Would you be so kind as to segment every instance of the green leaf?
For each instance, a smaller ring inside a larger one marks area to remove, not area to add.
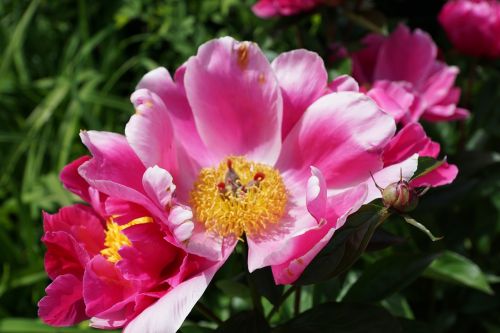
[[[365,304],[351,303],[335,303],[331,302],[322,304],[307,311],[274,330],[273,333],[372,333],[389,332],[394,333],[401,332],[401,327],[397,320],[393,317],[384,309],[378,306]]]
[[[440,166],[447,160],[445,159],[441,160],[437,160],[431,157],[419,157],[418,160],[418,166],[412,178],[413,179],[423,176],[438,168]]]
[[[46,325],[37,319],[13,318],[8,318],[0,320],[0,332],[5,333],[70,333],[91,332],[95,332],[95,330],[89,327],[87,323],[83,323],[76,327],[51,327]],[[120,331],[106,331],[109,333],[116,333]]]
[[[467,258],[454,252],[446,251],[425,270],[424,275],[429,278],[462,285],[479,290],[491,295],[493,292],[487,280],[486,276],[476,264]]]
[[[219,327],[214,333],[232,333],[236,332],[241,333],[265,333],[270,332],[270,328],[264,318],[259,314],[253,311],[246,311],[237,314],[230,318],[221,325]]]
[[[371,203],[362,207],[348,218],[344,226],[337,231],[329,242],[325,247],[313,260],[307,267],[296,283],[301,285],[315,283],[327,280],[347,270],[361,255],[365,249],[377,227],[390,215],[387,209],[379,205]]]
[[[406,287],[419,277],[421,273],[425,270],[439,254],[420,254],[402,255],[398,254],[385,257],[377,261],[366,268],[361,276],[350,289],[344,299],[350,301],[376,302],[381,300]]]
[[[426,324],[418,321],[406,319],[399,319],[399,321],[403,330],[402,331],[406,333],[433,333],[436,331],[430,327]]]
[[[221,280],[216,282],[216,286],[221,290],[227,295],[233,297],[238,297],[245,298],[250,297],[250,292],[247,286],[241,283],[230,280]]]

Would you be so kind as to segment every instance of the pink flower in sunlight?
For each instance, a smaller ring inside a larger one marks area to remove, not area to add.
[[[438,18],[440,22],[454,46],[461,52],[468,55],[480,57],[496,58],[500,57],[500,3],[495,0],[453,0],[447,2],[442,9]]]
[[[364,48],[352,54],[353,64],[353,77],[364,85],[368,95],[374,99],[384,110],[394,116],[397,122],[409,123],[418,121],[422,118],[428,121],[446,121],[462,119],[466,118],[469,114],[467,110],[457,107],[460,95],[460,88],[453,86],[459,70],[456,66],[449,66],[437,59],[437,48],[429,35],[417,28],[413,33],[405,26],[401,24],[390,36],[386,37],[372,33],[363,39]]]
[[[45,267],[49,276],[53,281],[46,289],[47,295],[39,303],[39,316],[47,323],[54,326],[68,326],[90,318],[92,327],[108,329],[123,327],[145,309],[162,298],[165,309],[171,312],[169,326],[163,327],[174,332],[184,320],[185,315],[175,315],[179,304],[190,309],[198,299],[220,264],[188,253],[176,246],[171,234],[162,233],[160,221],[168,218],[165,210],[175,189],[168,172],[157,167],[146,169],[135,156],[123,137],[112,133],[83,132],[81,137],[95,156],[88,163],[89,157],[83,157],[66,166],[61,175],[64,186],[89,203],[91,207],[78,204],[62,208],[57,214],[44,214],[44,235],[42,239],[46,246]],[[109,188],[114,177],[121,177],[129,187],[118,197],[104,194],[89,185],[77,172],[97,162],[104,172],[111,172]],[[115,167],[121,163],[121,158],[126,158],[128,170],[121,173]],[[97,148],[95,142],[108,143]],[[185,231],[180,236],[186,237]],[[174,237],[180,233],[174,232]]]
[[[314,8],[324,1],[322,0],[259,0],[252,8],[253,12],[258,16],[262,18],[267,18],[275,16],[288,16],[296,14],[301,12],[308,11]]]
[[[215,272],[229,256],[240,239],[248,244],[248,269],[252,271],[264,267],[271,267],[276,284],[293,283],[351,213],[380,195],[369,176],[372,172],[381,184],[397,181],[402,173],[404,179],[409,181],[417,167],[420,146],[404,154],[397,151],[406,147],[394,144],[396,127],[393,117],[382,111],[372,99],[358,92],[358,83],[351,77],[341,76],[329,84],[327,72],[320,57],[313,52],[297,50],[281,54],[270,64],[256,43],[242,42],[227,37],[207,42],[171,77],[166,68],[158,68],[145,75],[131,98],[136,112],[125,127],[125,136],[107,132],[82,131],[81,138],[94,157],[76,161],[65,169],[62,179],[67,187],[92,205],[92,209],[79,206],[64,208],[70,212],[83,210],[93,218],[65,217],[60,213],[51,218],[75,223],[102,236],[88,237],[62,223],[56,229],[73,239],[64,251],[50,250],[60,261],[53,266],[70,268],[50,274],[54,281],[40,305],[40,315],[53,324],[69,324],[89,316],[96,327],[125,326],[125,333],[175,332],[203,292]],[[61,304],[51,313],[49,304]],[[60,276],[65,280],[55,284]]]

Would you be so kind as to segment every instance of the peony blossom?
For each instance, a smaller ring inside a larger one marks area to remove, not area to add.
[[[358,83],[349,76],[339,77],[329,84],[323,62],[317,54],[304,50],[282,53],[270,64],[255,42],[242,42],[227,37],[207,42],[171,77],[166,68],[158,68],[145,75],[131,98],[136,111],[126,126],[124,136],[115,133],[88,131],[80,135],[93,157],[79,160],[65,169],[72,177],[62,177],[67,187],[91,204],[94,216],[93,228],[105,233],[104,252],[87,252],[88,259],[75,263],[64,258],[64,251],[56,252],[62,266],[68,261],[77,268],[73,280],[83,279],[83,305],[78,287],[74,290],[65,284],[52,293],[64,299],[68,293],[79,311],[60,311],[68,317],[62,324],[82,320],[82,307],[97,327],[125,326],[124,332],[175,332],[203,292],[215,272],[232,252],[239,240],[248,243],[248,269],[252,271],[264,267],[271,267],[276,284],[293,283],[346,219],[362,205],[380,197],[370,174],[382,185],[397,181],[401,176],[409,181],[417,167],[418,156],[425,150],[419,145],[404,151],[402,130],[397,138],[394,118],[381,110],[370,97],[358,92]],[[119,279],[118,287],[99,284],[101,279]],[[110,245],[105,241],[110,232],[123,241]],[[136,240],[153,239],[147,245],[155,248],[142,249]],[[106,307],[111,301],[124,308]],[[126,258],[137,258],[137,266]],[[86,286],[86,278],[95,282]]]
[[[253,12],[258,16],[262,18],[267,18],[275,16],[288,16],[296,14],[300,12],[311,10],[323,2],[323,0],[259,0],[252,8]]]
[[[438,18],[440,22],[454,46],[461,52],[468,55],[479,57],[497,58],[500,57],[500,3],[495,0],[453,0],[447,2],[442,9]]]
[[[408,123],[417,121],[422,118],[428,121],[447,121],[467,118],[469,112],[456,106],[460,96],[460,89],[454,86],[455,79],[459,71],[457,67],[448,65],[436,59],[437,55],[437,48],[429,35],[417,28],[413,33],[405,26],[401,24],[389,37],[375,34],[369,35],[363,39],[364,48],[352,55],[353,63],[353,77],[366,87],[367,93],[372,98],[387,112],[394,116],[397,122]]]
[[[200,296],[178,295],[179,290],[196,286],[195,292],[201,294],[218,267],[217,263],[187,253],[175,245],[168,234],[162,233],[160,220],[166,217],[164,209],[175,189],[167,172],[156,167],[147,169],[138,163],[138,159],[128,155],[131,151],[123,138],[115,134],[107,138],[114,143],[115,153],[130,158],[128,167],[133,171],[135,166],[143,171],[142,186],[134,187],[133,201],[128,201],[126,195],[119,197],[108,196],[91,187],[77,172],[83,164],[97,162],[104,168],[110,167],[114,161],[108,157],[107,161],[99,161],[103,152],[93,146],[88,146],[94,154],[94,162],[87,157],[83,157],[66,166],[61,175],[64,186],[92,205],[87,207],[81,204],[65,207],[55,214],[44,213],[44,235],[42,239],[47,248],[45,259],[45,267],[49,276],[53,281],[46,289],[47,294],[39,303],[39,316],[47,323],[54,326],[69,326],[90,318],[92,327],[108,329],[123,327],[146,308],[168,294],[171,302],[165,307],[173,310],[180,306],[191,308]],[[169,320],[172,331],[178,328],[186,316],[176,316],[174,311]],[[102,140],[104,134],[90,132],[82,134],[84,142]],[[172,293],[177,293],[176,297],[170,297]],[[129,181],[134,181],[132,173]],[[161,181],[155,184],[152,179]],[[156,193],[150,189],[158,189]]]

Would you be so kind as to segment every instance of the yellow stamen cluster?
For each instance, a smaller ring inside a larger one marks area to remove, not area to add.
[[[118,251],[124,246],[130,246],[132,245],[130,241],[126,235],[122,231],[134,225],[141,224],[149,223],[153,222],[151,217],[146,216],[144,217],[137,218],[124,225],[120,225],[114,222],[113,218],[109,218],[106,223],[107,229],[105,232],[105,239],[104,246],[107,247],[99,252],[110,262],[115,263],[121,260],[121,256]]]
[[[267,225],[277,223],[285,214],[287,199],[287,191],[279,172],[275,169],[266,165],[247,161],[244,157],[228,157],[215,168],[206,168],[202,169],[191,193],[190,201],[195,221],[203,224],[208,230],[213,231],[224,237],[232,235],[238,237],[245,233],[249,235],[260,235]]]

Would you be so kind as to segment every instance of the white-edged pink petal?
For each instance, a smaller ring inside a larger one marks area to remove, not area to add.
[[[149,198],[157,203],[159,207],[163,209],[170,203],[171,199],[176,187],[173,183],[173,178],[169,172],[156,165],[155,166],[147,168],[143,175],[142,182],[145,191]]]
[[[277,78],[283,97],[283,115],[282,138],[286,136],[300,118],[309,105],[326,93],[328,75],[323,61],[319,55],[313,52],[301,49],[288,52],[282,53],[272,62],[271,66]]]
[[[189,103],[191,107],[198,132],[202,140],[216,159],[221,160],[229,155],[245,155],[252,160],[273,165],[279,154],[281,143],[282,103],[280,90],[269,62],[256,44],[249,42],[238,42],[228,36],[205,43],[199,48],[198,53],[187,62],[184,84]]]
[[[154,304],[146,309],[128,324],[123,331],[125,333],[175,333],[181,326],[187,316],[204,292],[216,272],[224,262],[219,262],[201,273],[178,285],[161,298]]]

